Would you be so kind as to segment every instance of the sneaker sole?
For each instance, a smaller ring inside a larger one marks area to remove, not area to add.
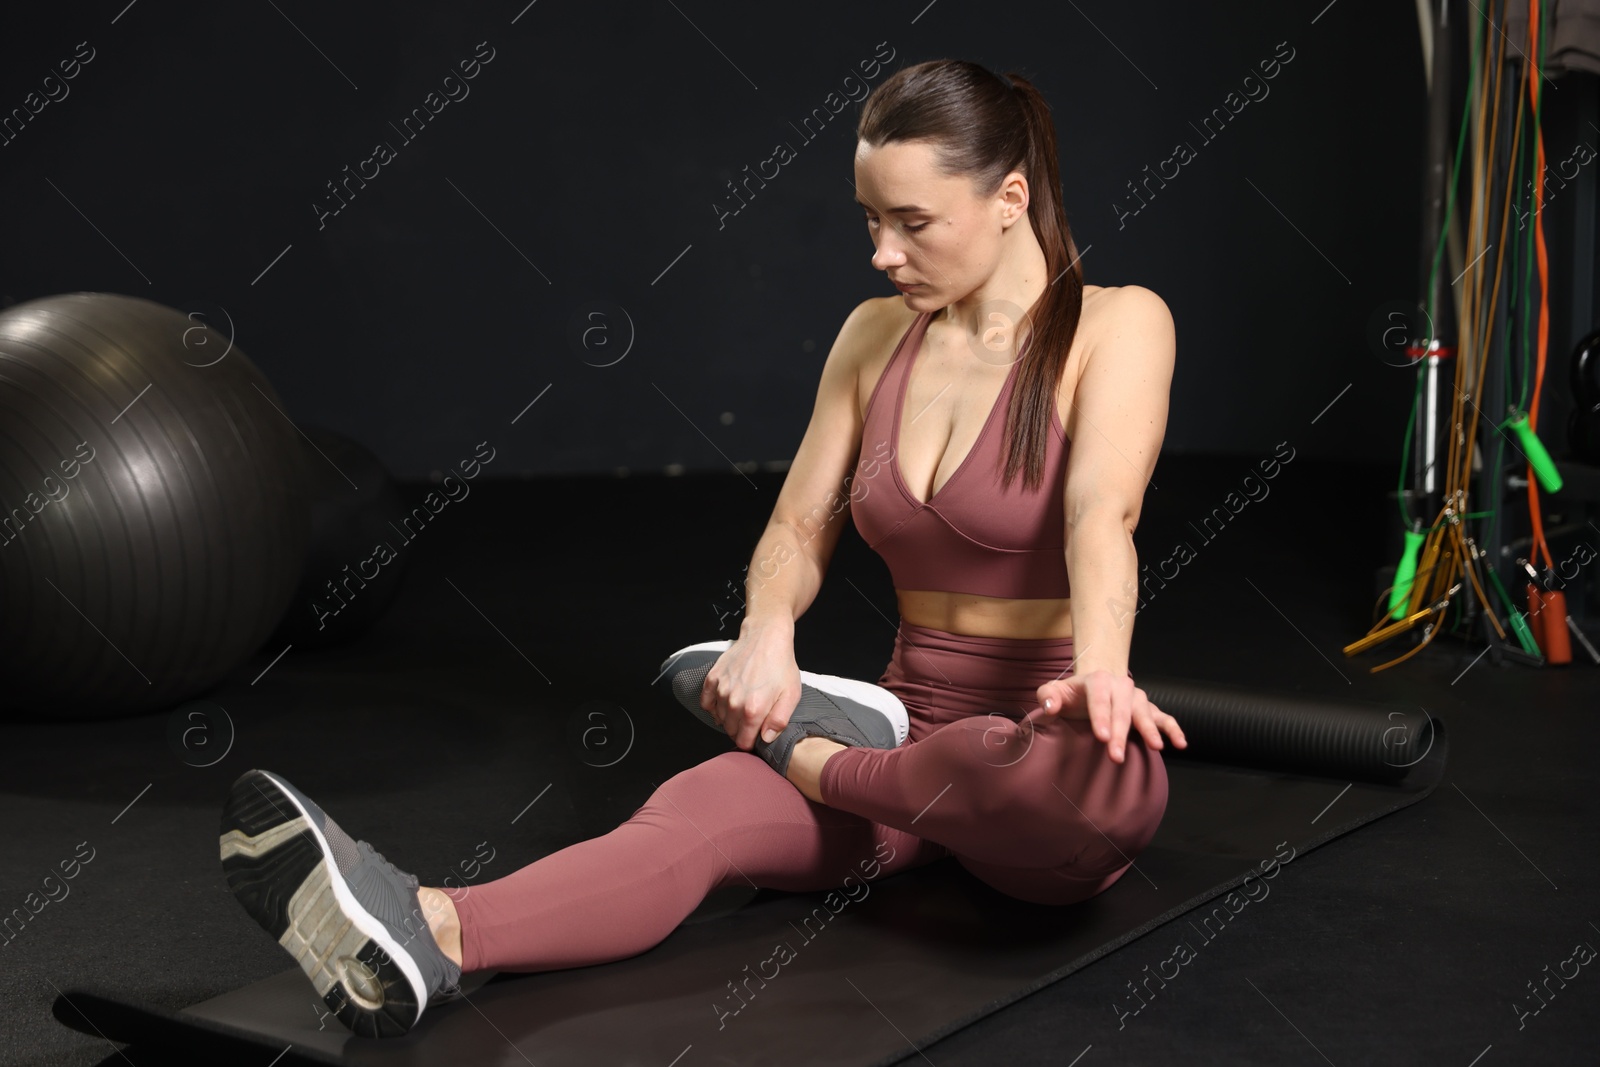
[[[351,1032],[367,1037],[393,1037],[407,1034],[420,1017],[426,1000],[418,992],[425,987],[419,969],[381,922],[355,900],[337,867],[325,837],[289,787],[265,771],[250,771],[234,782],[221,819],[220,854],[228,886],[245,910],[294,957],[328,1008]]]
[[[802,683],[829,695],[855,702],[882,713],[894,730],[895,748],[904,743],[909,734],[909,717],[903,703],[883,687],[866,681],[800,670]],[[733,643],[725,639],[690,645],[672,654],[662,665],[659,675],[664,675],[678,666],[683,659],[690,658],[694,663],[714,660]],[[703,708],[695,706],[689,709],[713,729],[722,729]]]

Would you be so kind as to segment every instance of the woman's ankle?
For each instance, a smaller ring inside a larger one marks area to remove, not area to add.
[[[420,887],[418,891],[420,903],[435,941],[446,957],[460,967],[463,959],[460,920],[454,901],[444,890],[428,887]]]
[[[823,803],[821,788],[822,769],[829,757],[847,747],[826,737],[803,737],[792,750],[786,777],[809,799],[817,803]]]

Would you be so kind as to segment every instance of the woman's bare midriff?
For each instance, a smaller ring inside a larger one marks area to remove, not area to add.
[[[906,622],[964,635],[1015,638],[1069,637],[1073,634],[1069,598],[1034,599],[1009,599],[934,591],[914,591],[896,589],[900,617]]]
[[[1008,638],[1056,638],[1072,636],[1071,598],[1010,599],[941,591],[896,589],[900,618],[909,623],[963,635]],[[1086,285],[1080,322],[1057,394],[1058,414],[1070,440],[1075,424],[1070,418],[1072,399],[1093,333],[1095,297],[1107,288]],[[887,334],[893,334],[883,351],[865,363],[858,381],[858,407],[863,413],[897,343],[917,314],[902,305]],[[951,435],[968,441],[989,412],[989,405],[982,396],[969,400],[953,419],[962,426],[962,433]],[[902,470],[926,471],[929,461],[901,455],[899,459]],[[947,439],[940,454],[950,447]]]

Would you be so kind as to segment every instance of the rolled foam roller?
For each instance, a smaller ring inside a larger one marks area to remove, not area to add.
[[[1164,758],[1191,759],[1389,783],[1399,782],[1431,749],[1438,723],[1422,708],[1396,703],[1340,701],[1238,688],[1190,680],[1146,680],[1139,682],[1153,704],[1176,718],[1188,743],[1184,750],[1168,744],[1161,750]]]

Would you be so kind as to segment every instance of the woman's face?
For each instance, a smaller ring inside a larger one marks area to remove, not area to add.
[[[983,284],[995,269],[1003,231],[1016,214],[1014,189],[1009,209],[1006,191],[1014,185],[1009,179],[992,198],[978,198],[966,177],[941,175],[934,165],[935,151],[930,142],[893,142],[876,147],[858,141],[855,163],[857,202],[862,206],[875,248],[871,263],[900,288],[909,307],[933,310],[957,302]]]

